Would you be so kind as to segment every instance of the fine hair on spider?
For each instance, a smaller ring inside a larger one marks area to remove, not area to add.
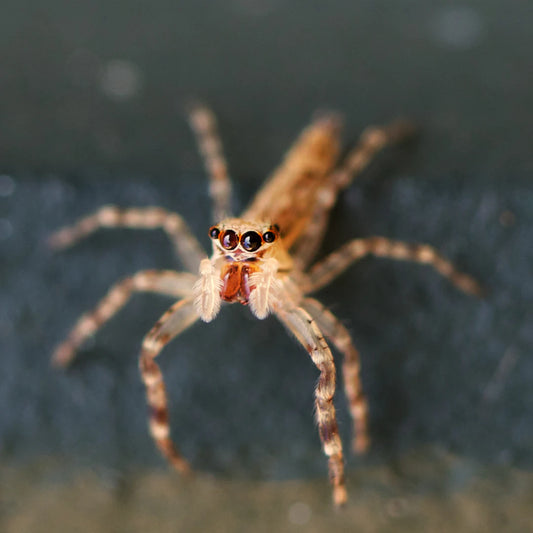
[[[161,229],[166,232],[186,271],[146,270],[138,272],[114,285],[92,311],[81,316],[66,338],[55,350],[52,362],[62,368],[70,364],[81,345],[124,306],[135,291],[159,293],[176,300],[144,337],[139,362],[141,376],[146,388],[150,432],[161,453],[181,473],[190,472],[190,466],[171,440],[166,389],[156,357],[170,341],[198,320],[210,322],[217,316],[224,302],[245,304],[259,320],[274,314],[304,348],[319,371],[319,379],[315,389],[315,415],[324,453],[327,457],[334,504],[338,506],[347,501],[342,444],[339,436],[333,399],[336,385],[336,370],[327,339],[342,356],[343,381],[353,425],[352,451],[364,453],[369,445],[367,403],[361,384],[359,354],[347,330],[338,319],[317,300],[310,295],[330,282],[355,262],[369,255],[429,265],[463,291],[479,295],[482,289],[471,276],[460,272],[432,247],[426,244],[410,244],[378,236],[353,239],[318,263],[311,264],[324,236],[331,210],[338,196],[379,152],[410,137],[415,130],[409,122],[397,121],[385,126],[366,128],[357,144],[339,164],[340,138],[340,120],[336,114],[323,114],[304,129],[283,160],[240,217],[232,216],[230,208],[231,185],[214,116],[207,107],[197,103],[189,108],[189,119],[206,166],[213,209],[213,221],[208,230],[213,251],[207,256],[180,216],[159,207],[123,208],[107,205],[69,227],[60,229],[50,237],[50,246],[63,249],[101,228]]]

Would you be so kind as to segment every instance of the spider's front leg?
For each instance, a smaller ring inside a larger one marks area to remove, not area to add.
[[[181,473],[190,473],[190,466],[177,449],[170,438],[170,432],[166,390],[160,368],[155,359],[165,345],[176,336],[194,323],[198,318],[193,297],[177,302],[164,313],[144,339],[139,362],[140,372],[146,388],[147,401],[150,411],[149,428],[156,445],[168,461]]]
[[[359,352],[355,347],[348,331],[336,317],[318,301],[313,298],[305,298],[301,304],[314,318],[326,336],[343,355],[344,359],[342,367],[345,393],[348,400],[350,413],[352,418],[353,426],[352,448],[354,452],[360,454],[366,452],[370,444],[368,425],[368,403],[364,393],[360,375],[361,366]]]
[[[307,311],[288,300],[282,305],[278,305],[274,311],[279,319],[296,337],[309,353],[314,363],[320,371],[320,377],[315,390],[315,400],[316,418],[324,451],[329,459],[328,464],[330,479],[333,486],[333,501],[336,506],[343,505],[347,499],[347,494],[345,483],[342,444],[339,435],[333,398],[335,392],[336,374],[332,354],[323,336],[314,320]]]

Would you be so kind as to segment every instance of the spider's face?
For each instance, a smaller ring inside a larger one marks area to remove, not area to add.
[[[213,250],[222,254],[226,257],[232,260],[241,261],[253,260],[264,256],[265,252],[273,247],[280,240],[279,229],[276,225],[248,222],[243,221],[239,219],[227,219],[209,229],[209,235],[213,242]]]

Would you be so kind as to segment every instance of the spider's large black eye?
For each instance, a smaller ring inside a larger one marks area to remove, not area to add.
[[[238,236],[235,231],[231,230],[225,230],[220,236],[220,241],[223,248],[227,250],[231,250],[235,249],[238,244],[239,240]]]
[[[209,235],[212,239],[216,239],[219,237],[220,231],[218,227],[214,226],[212,226],[209,230]]]
[[[276,238],[276,234],[272,231],[268,231],[263,234],[263,238],[266,243],[270,243],[274,242]]]
[[[251,252],[255,251],[261,247],[262,241],[260,234],[254,231],[248,231],[242,235],[240,240],[242,247],[246,250]]]

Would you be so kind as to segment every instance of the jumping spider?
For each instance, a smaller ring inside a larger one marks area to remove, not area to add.
[[[212,242],[212,255],[208,258],[179,215],[156,207],[123,209],[110,205],[51,236],[51,244],[58,249],[69,246],[100,228],[119,227],[142,229],[163,228],[188,272],[149,270],[139,272],[115,285],[93,311],[82,316],[52,357],[56,365],[65,366],[70,363],[81,344],[117,312],[135,291],[150,291],[178,299],[161,317],[143,340],[139,365],[150,409],[149,428],[154,441],[167,460],[180,472],[189,472],[189,466],[170,439],[167,399],[163,378],[155,358],[167,343],[199,319],[209,322],[217,316],[222,302],[246,304],[259,320],[273,313],[308,352],[320,375],[315,391],[315,413],[324,452],[328,458],[334,503],[339,506],[347,500],[342,446],[338,431],[333,400],[336,378],[334,361],[325,336],[344,357],[342,368],[354,433],[352,448],[357,453],[365,452],[369,444],[367,428],[367,403],[361,386],[359,356],[347,330],[331,312],[309,295],[327,284],[356,261],[368,255],[429,264],[463,291],[478,294],[481,288],[473,278],[458,271],[432,247],[424,244],[410,244],[381,237],[354,239],[315,265],[310,264],[323,238],[331,209],[338,195],[379,151],[410,136],[413,128],[405,122],[397,121],[387,126],[367,129],[356,146],[338,167],[340,121],[336,115],[324,115],[315,119],[302,133],[278,168],[239,218],[230,217],[231,185],[213,114],[205,107],[197,105],[190,109],[190,121],[206,164],[215,222],[208,231]]]

